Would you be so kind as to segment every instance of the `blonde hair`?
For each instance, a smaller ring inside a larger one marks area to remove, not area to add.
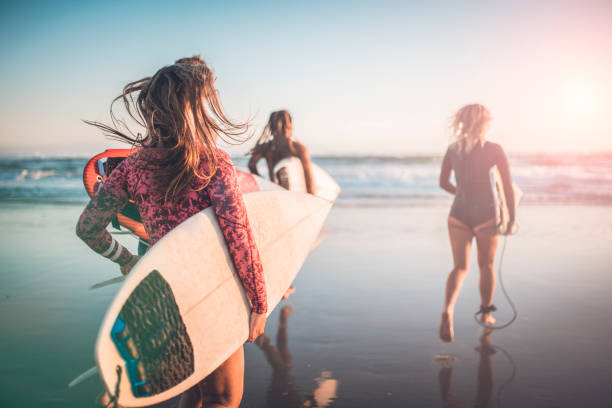
[[[459,153],[468,153],[478,144],[483,145],[488,124],[492,118],[489,110],[481,104],[470,104],[460,108],[451,120],[450,127],[456,140],[456,148]]]

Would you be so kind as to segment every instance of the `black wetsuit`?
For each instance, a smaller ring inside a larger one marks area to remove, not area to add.
[[[483,224],[491,219],[495,218],[495,204],[492,192],[489,172],[493,165],[497,165],[502,177],[505,191],[512,193],[508,161],[501,145],[485,141],[484,145],[477,145],[468,154],[458,152],[455,143],[448,147],[442,166],[450,166],[455,173],[456,185],[455,198],[450,211],[450,215],[472,229]],[[509,204],[515,202],[510,200],[506,192],[506,197]],[[514,215],[512,210],[511,219]]]

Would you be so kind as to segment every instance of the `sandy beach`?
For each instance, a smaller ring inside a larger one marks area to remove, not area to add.
[[[447,205],[361,205],[339,201],[327,221],[329,237],[308,259],[295,282],[298,290],[269,317],[266,333],[269,341],[268,356],[282,356],[282,364],[270,365],[262,346],[247,344],[244,407],[310,406],[321,379],[336,380],[333,407],[414,406],[427,407],[471,405],[478,401],[505,406],[539,407],[606,406],[609,401],[608,379],[611,375],[608,345],[612,329],[605,323],[612,304],[609,247],[612,237],[612,208],[605,206],[524,205],[519,212],[520,233],[508,240],[503,270],[506,286],[520,313],[512,327],[493,333],[489,341],[495,353],[479,353],[481,331],[471,317],[479,303],[475,260],[458,302],[456,313],[456,341],[448,345],[439,341],[437,333],[444,281],[452,263],[445,224]],[[82,205],[3,204],[0,213],[0,223],[3,227],[0,320],[6,329],[0,339],[4,362],[0,368],[0,402],[3,407],[89,407],[103,388],[97,375],[71,389],[67,383],[93,365],[93,344],[101,318],[118,286],[89,291],[89,285],[117,276],[118,270],[80,243],[72,231]],[[499,322],[511,318],[511,311],[498,289],[495,300]],[[280,310],[287,305],[293,310],[279,326]],[[435,359],[447,356],[450,369]]]

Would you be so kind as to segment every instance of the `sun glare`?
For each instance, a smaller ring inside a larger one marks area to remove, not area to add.
[[[598,110],[598,91],[595,84],[584,80],[574,80],[564,84],[563,93],[565,108],[566,112],[571,119],[590,119],[594,117]]]

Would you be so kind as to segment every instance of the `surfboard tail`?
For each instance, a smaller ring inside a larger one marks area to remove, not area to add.
[[[508,229],[510,221],[509,210],[504,190],[503,182],[500,171],[495,164],[489,171],[491,188],[495,207],[495,212],[496,224],[498,232],[503,235],[511,234],[514,232]],[[514,197],[515,212],[522,198],[523,193],[516,183],[512,182]]]

